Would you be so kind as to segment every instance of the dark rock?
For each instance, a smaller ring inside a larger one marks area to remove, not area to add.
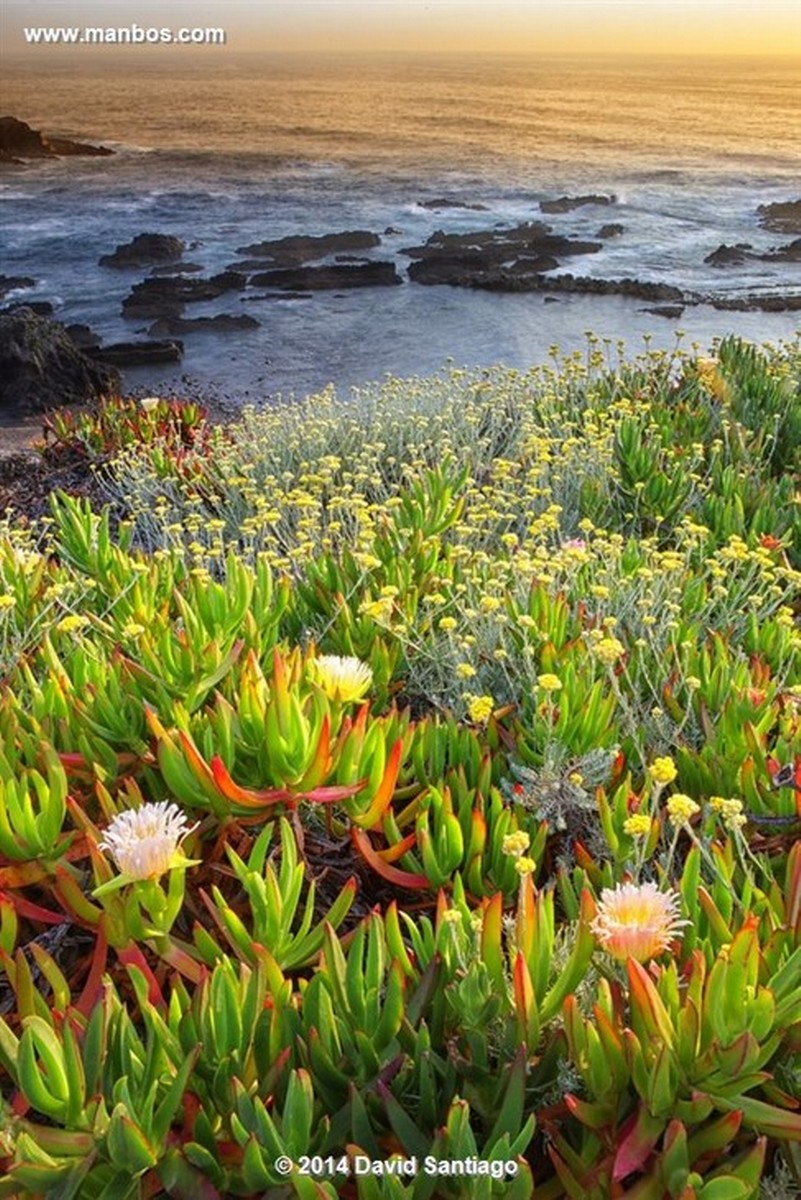
[[[273,270],[252,276],[250,283],[254,285],[284,290],[289,289],[317,290],[343,288],[389,286],[403,283],[392,262],[374,261],[359,265],[337,265],[314,267],[307,266]]]
[[[75,344],[62,325],[48,318],[38,316],[27,309],[21,308],[12,313],[0,316],[0,407],[19,414],[33,413],[68,404],[85,404],[118,391],[120,380],[118,372],[88,358]]]
[[[39,316],[52,316],[54,312],[54,305],[48,301],[19,301],[8,305],[2,310],[7,313],[11,313],[25,307]]]
[[[145,366],[180,361],[183,354],[183,344],[179,341],[173,339],[156,341],[136,341],[116,343],[97,347],[86,352],[97,361],[114,366],[125,367]]]
[[[597,238],[606,239],[618,236],[624,233],[624,225],[617,223],[608,223],[601,226],[596,235]]]
[[[201,264],[178,262],[172,262],[152,267],[150,274],[154,276],[163,275],[183,275],[201,272],[205,269]],[[241,266],[238,264],[237,269]]]
[[[792,242],[785,246],[780,246],[761,256],[762,261],[769,262],[801,262],[801,238],[797,238]]]
[[[565,213],[587,205],[609,205],[615,203],[616,197],[596,194],[589,194],[576,197],[565,196],[555,200],[540,201],[540,208],[542,212],[550,214]]]
[[[488,207],[480,203],[470,203],[443,197],[424,201],[417,201],[418,207],[428,210],[434,211],[444,209],[458,209],[476,211],[489,211]]]
[[[225,271],[208,279],[192,279],[179,276],[164,276],[150,277],[135,285],[122,303],[122,313],[127,319],[157,319],[181,316],[184,304],[212,300],[227,292],[244,288],[248,279],[241,272]]]
[[[99,265],[117,268],[133,268],[166,263],[180,258],[186,245],[182,239],[169,235],[154,233],[142,233],[133,238],[129,243],[118,245],[112,253],[100,257]]]
[[[671,319],[680,319],[684,311],[684,305],[657,305],[643,308],[639,311],[660,316]]]
[[[194,332],[229,332],[257,328],[261,323],[254,318],[245,314],[240,315],[218,314],[218,315],[195,318],[174,317],[157,320],[148,330],[150,337],[162,338]]]
[[[543,300],[543,304],[556,304],[560,302],[558,298],[550,296],[546,296]]]
[[[538,258],[530,257],[521,258],[506,267],[498,267],[488,259],[471,259],[468,263],[461,259],[438,258],[415,261],[408,268],[409,279],[417,283],[427,285],[444,285],[497,290],[539,290],[543,273],[558,268],[558,259],[544,255]]]
[[[749,295],[744,297],[730,298],[722,298],[712,297],[708,301],[716,310],[733,311],[791,312],[801,311],[801,295]]]
[[[773,232],[795,234],[801,234],[801,199],[772,203],[759,206],[757,210],[761,226]]]
[[[594,279],[583,277],[575,277],[570,273],[560,276],[552,276],[543,281],[543,286],[551,290],[589,294],[615,294],[648,300],[684,303],[686,298],[677,287],[668,284],[647,282],[636,279]]]
[[[380,245],[380,238],[377,234],[367,231],[346,231],[317,236],[295,235],[273,240],[268,240],[237,249],[237,253],[251,255],[261,258],[268,258],[278,267],[292,267],[336,253],[364,250],[374,248]]]
[[[36,285],[36,280],[30,277],[24,277],[0,275],[0,298],[4,297],[13,291],[34,288]]]
[[[602,247],[600,242],[584,242],[551,233],[549,226],[536,222],[512,228],[495,229],[463,234],[447,234],[437,230],[423,246],[404,248],[403,253],[418,260],[409,266],[409,278],[420,283],[519,291],[540,289],[540,275],[559,267],[559,257],[598,252]]]
[[[0,162],[17,163],[24,159],[64,156],[107,156],[115,153],[106,147],[90,145],[47,135],[33,129],[25,123],[11,116],[0,117]]]
[[[384,233],[385,236],[401,236],[403,231],[393,226],[389,226],[385,228]]]
[[[101,341],[100,337],[87,324],[71,324],[66,327],[66,331],[69,335],[74,343],[81,349],[93,349],[99,346]]]
[[[312,295],[308,292],[279,291],[281,292],[264,293],[248,295],[246,299],[249,303],[253,301],[273,301],[298,300],[309,301],[313,299]]]
[[[752,253],[748,253],[753,249],[750,244],[740,243],[733,246],[723,244],[704,258],[704,263],[718,267],[723,267],[733,265],[741,265],[748,260],[758,257]]]

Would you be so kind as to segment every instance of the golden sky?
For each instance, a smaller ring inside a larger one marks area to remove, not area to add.
[[[542,52],[798,55],[801,68],[801,0],[216,0],[165,0],[160,4],[123,0],[72,0],[5,0],[6,53],[22,47],[22,27],[35,24],[86,25],[201,26],[225,26],[231,50],[296,51],[373,51],[533,53]]]

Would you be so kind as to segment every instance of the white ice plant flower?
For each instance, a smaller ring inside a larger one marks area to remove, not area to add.
[[[343,703],[361,700],[371,686],[373,676],[371,667],[356,657],[348,656],[324,655],[310,660],[307,668],[310,676],[322,689],[331,701]]]
[[[185,816],[174,802],[162,801],[155,803],[144,803],[139,808],[126,810],[116,815],[110,823],[98,848],[109,852],[121,874],[114,884],[148,880],[155,880],[176,867],[187,867],[191,862],[180,851],[181,842],[197,827],[197,823],[189,825]]]

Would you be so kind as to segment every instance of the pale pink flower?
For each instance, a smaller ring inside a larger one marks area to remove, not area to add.
[[[632,958],[642,963],[663,953],[673,939],[681,933],[681,929],[690,922],[679,917],[680,898],[675,891],[661,892],[654,883],[649,882],[639,885],[630,883],[619,884],[613,889],[603,889],[597,913],[591,927],[603,948],[613,957],[622,961]]]

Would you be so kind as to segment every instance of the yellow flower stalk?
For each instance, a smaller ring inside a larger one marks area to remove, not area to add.
[[[369,665],[352,656],[325,655],[310,660],[308,667],[309,675],[322,689],[331,701],[342,703],[353,702],[363,699],[372,684],[372,670]]]
[[[682,927],[691,922],[679,918],[679,895],[674,892],[661,892],[654,883],[649,882],[639,885],[619,884],[613,889],[603,889],[596,916],[590,927],[604,950],[620,962],[632,958],[643,963],[664,952],[674,938],[680,934]]]

